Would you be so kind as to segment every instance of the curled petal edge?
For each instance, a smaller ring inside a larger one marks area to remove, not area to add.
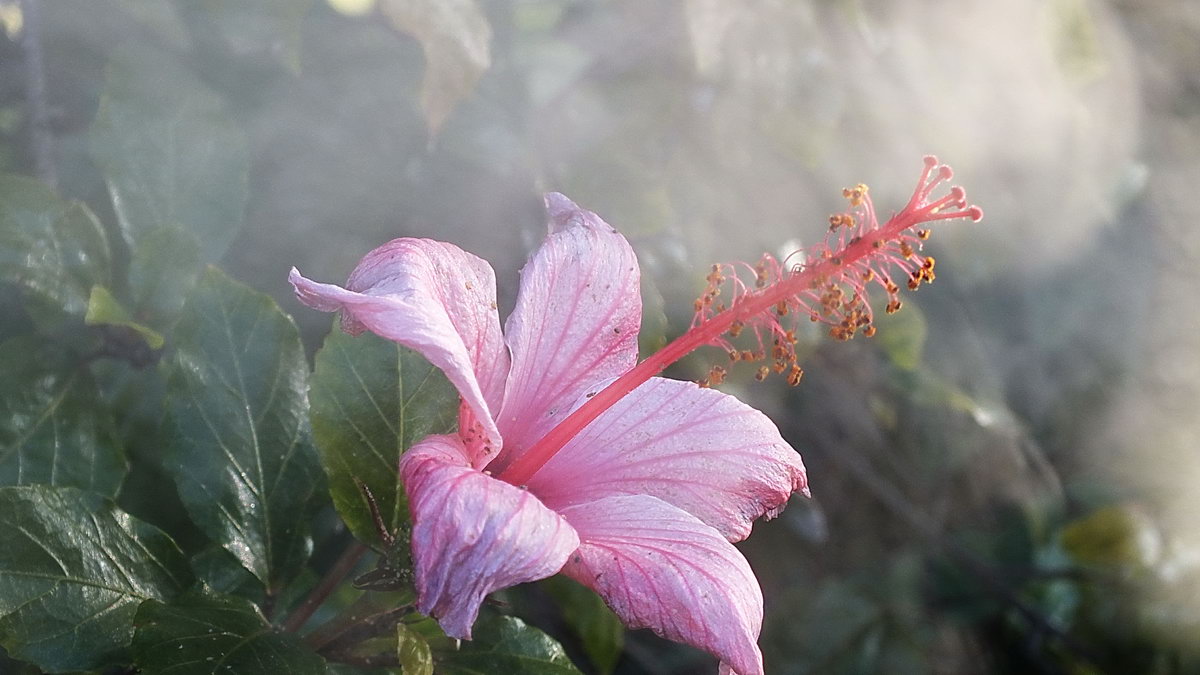
[[[575,529],[560,515],[543,505],[533,494],[472,468],[467,450],[458,436],[430,436],[411,447],[400,459],[400,472],[407,492],[413,524],[411,537],[419,611],[436,618],[448,635],[468,640],[481,604],[489,593],[518,584],[545,578],[559,572],[569,555],[580,545]]]
[[[430,240],[405,238],[392,241],[368,253],[352,273],[346,287],[310,281],[293,268],[288,276],[300,302],[320,311],[342,311],[342,329],[354,335],[367,330],[416,350],[446,374],[473,413],[487,440],[474,450],[473,465],[485,465],[502,446],[502,438],[492,415],[499,410],[509,367],[508,351],[501,334],[496,303],[494,275],[488,263],[452,245]]]

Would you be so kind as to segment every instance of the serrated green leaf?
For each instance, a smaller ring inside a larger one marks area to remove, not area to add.
[[[129,272],[129,283],[132,295],[131,304],[136,314],[156,321],[155,325],[164,328],[170,325],[177,316],[187,294],[194,285],[202,267],[200,245],[193,234],[178,227],[167,226],[144,232],[133,246]]]
[[[396,471],[400,455],[415,442],[430,434],[452,431],[457,416],[457,394],[445,377],[419,354],[370,333],[355,337],[334,328],[316,357],[310,395],[313,432],[330,485],[333,503],[354,534],[362,541],[376,545],[381,544],[365,496],[356,481],[361,481],[370,491],[390,532],[396,532],[407,523],[407,502]]]
[[[111,255],[104,229],[84,204],[63,201],[48,187],[34,179],[11,175],[0,175],[0,282],[12,283],[24,289],[32,316],[44,324],[53,324],[67,317],[84,317],[92,285],[110,283]]]
[[[439,653],[439,673],[446,675],[477,675],[481,673],[521,673],[527,675],[578,675],[580,672],[569,659],[561,645],[543,632],[514,617],[501,616],[482,619],[473,628],[473,640],[464,642],[459,651]]]
[[[115,438],[111,417],[101,405],[99,391],[87,371],[36,338],[15,338],[0,345],[0,373],[5,373],[0,388],[0,485],[20,485],[43,484],[78,487],[111,497],[116,495],[127,470],[125,455]]]
[[[562,575],[558,575],[542,582],[543,586],[556,601],[566,622],[579,639],[587,655],[598,673],[607,674],[613,671],[623,649],[624,641],[624,627],[620,620],[595,592]]]
[[[121,48],[111,60],[97,118],[91,130],[92,153],[103,172],[122,233],[134,248],[143,235],[164,226],[179,225],[194,235],[202,244],[206,260],[216,260],[223,254],[242,226],[247,194],[248,152],[246,139],[226,113],[222,100],[188,71],[173,62],[172,56],[143,48]]]
[[[142,338],[150,349],[157,350],[163,348],[164,340],[163,335],[156,331],[135,321],[130,314],[111,293],[104,286],[94,286],[91,293],[85,318],[85,325],[98,325],[121,326],[129,329]]]
[[[133,618],[139,604],[148,599],[166,600],[179,592],[193,581],[181,552],[164,533],[120,511],[107,499],[71,488],[33,486],[0,488],[0,526],[5,533],[5,544],[0,549],[0,643],[16,658],[29,661],[48,671],[92,669],[120,655],[133,635]]]
[[[190,297],[175,331],[177,354],[171,370],[167,412],[176,435],[168,451],[167,467],[177,482],[181,498],[195,522],[216,542],[223,546],[270,589],[277,590],[302,567],[311,550],[309,517],[321,501],[316,497],[323,486],[316,455],[309,438],[306,389],[307,367],[296,326],[269,297],[254,291],[210,267]]]
[[[168,673],[175,675],[262,675],[269,673],[296,675],[325,675],[325,661],[306,647],[296,636],[276,632],[249,601],[234,597],[191,592],[166,603],[148,600],[138,608],[135,623],[137,627],[132,646],[135,663],[144,675]]]

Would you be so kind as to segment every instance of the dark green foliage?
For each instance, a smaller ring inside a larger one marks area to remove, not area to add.
[[[132,618],[139,604],[147,599],[166,600],[190,585],[192,578],[181,552],[164,533],[123,513],[107,500],[72,488],[33,486],[0,488],[0,527],[4,528],[6,543],[0,550],[0,642],[14,657],[29,661],[49,671],[92,669],[120,657],[133,634]]]
[[[399,457],[411,444],[428,435],[452,431],[457,420],[457,393],[441,373],[413,351],[369,333],[353,337],[334,327],[317,355],[310,393],[313,432],[329,482],[334,506],[358,539],[373,545],[381,544],[366,495],[372,495],[388,533],[396,533],[408,520],[407,502],[396,470]]]
[[[24,291],[29,313],[44,326],[53,329],[67,318],[82,319],[87,310],[92,285],[107,285],[111,277],[111,255],[105,232],[86,205],[61,201],[49,188],[30,178],[0,174],[0,282],[13,284]]]
[[[277,589],[299,571],[312,549],[309,519],[318,502],[313,498],[322,486],[321,472],[310,439],[306,390],[307,366],[294,324],[269,297],[255,292],[210,267],[194,291],[175,330],[176,347],[168,406],[174,432],[167,465],[193,518],[208,535],[231,552],[270,589]]]
[[[296,636],[278,633],[249,601],[228,596],[203,593],[188,593],[168,602],[148,600],[139,607],[134,621],[136,628],[132,645],[134,663],[147,675],[265,675],[269,673],[287,673],[291,675],[324,675],[326,662],[305,647]]]
[[[111,413],[99,404],[97,387],[87,369],[39,338],[23,337],[0,343],[0,372],[5,373],[0,385],[0,485],[28,485],[39,484],[76,487],[111,497],[115,496],[126,473],[126,459],[115,433]]]
[[[196,280],[201,270],[200,247],[196,236],[181,227],[164,226],[141,233],[133,247],[129,270],[130,304],[136,314],[154,319],[155,325],[166,327],[178,314],[187,293]]]
[[[481,619],[474,627],[474,640],[464,643],[460,650],[438,655],[439,671],[451,675],[468,675],[507,672],[534,675],[566,675],[579,673],[558,643],[541,631],[532,627],[515,617],[502,616]]]
[[[194,234],[209,261],[220,258],[241,227],[247,194],[248,157],[245,137],[230,120],[220,99],[169,55],[137,48],[121,49],[112,56],[98,116],[91,130],[93,153],[104,174],[120,228],[127,241],[137,250],[142,237],[163,227],[178,226]]]
[[[624,628],[619,619],[596,593],[564,576],[558,576],[544,581],[543,586],[559,606],[565,621],[581,645],[585,654],[596,671],[603,674],[612,672],[621,654],[624,642]]]

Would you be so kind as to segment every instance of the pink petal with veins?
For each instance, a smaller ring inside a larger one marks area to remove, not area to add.
[[[636,257],[625,238],[595,214],[582,209],[560,193],[546,195],[550,234],[521,272],[521,284],[516,306],[506,323],[505,334],[512,353],[512,363],[502,411],[497,421],[505,440],[505,450],[493,468],[501,471],[505,462],[526,449],[567,413],[569,405],[596,381],[621,375],[636,363],[641,312],[639,273]]]
[[[749,536],[753,520],[765,515],[771,518],[781,510],[793,492],[806,489],[806,473],[800,457],[781,437],[774,423],[762,413],[719,391],[701,388],[690,382],[653,378],[630,393],[585,428],[528,481],[528,488],[555,510],[616,495],[653,495],[695,516],[733,542]],[[596,383],[597,390],[608,383]]]
[[[655,498],[645,495],[612,497],[566,509],[563,514],[578,533],[581,543],[562,572],[597,591],[625,624],[632,628],[651,628],[657,635],[703,648],[730,665],[739,675],[763,675],[762,658],[757,643],[763,612],[762,592],[745,558],[715,530],[689,514]]]
[[[293,268],[289,277],[299,299],[308,306],[323,311],[343,310],[342,328],[355,335],[365,329],[416,350],[445,373],[474,413],[495,449],[501,446],[500,434],[492,418],[499,408],[510,361],[501,331],[496,306],[496,288],[493,270],[486,262],[450,244],[430,240],[406,238],[394,240],[366,254],[349,278],[346,288],[310,281]],[[476,458],[475,464],[486,463],[488,458]]]
[[[576,533],[563,517],[543,505],[533,494],[473,469],[466,449],[457,436],[430,436],[415,444],[401,457],[400,471],[408,496],[413,525],[411,537],[419,611],[437,618],[445,632],[452,637],[468,639],[482,601],[490,592],[554,575],[580,543]]]

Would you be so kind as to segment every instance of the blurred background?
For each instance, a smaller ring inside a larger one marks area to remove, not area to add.
[[[195,150],[220,179],[221,157],[234,153],[245,163],[244,222],[218,263],[234,277],[273,295],[298,321],[311,354],[329,329],[329,318],[294,302],[285,278],[293,264],[311,278],[341,282],[366,251],[396,236],[448,240],[489,260],[497,271],[503,312],[512,305],[520,265],[545,232],[540,193],[560,190],[609,221],[631,240],[643,264],[646,350],[685,330],[709,264],[779,253],[820,239],[846,185],[867,182],[882,215],[905,202],[927,153],[938,154],[987,214],[983,223],[953,222],[937,227],[927,250],[938,258],[939,282],[905,298],[905,310],[880,322],[876,338],[839,344],[813,331],[800,344],[807,379],[797,390],[734,367],[725,389],[767,412],[806,459],[813,492],[741,545],[763,584],[767,613],[762,641],[769,673],[1200,673],[1200,424],[1200,245],[1192,202],[1200,179],[1200,4],[1192,0],[604,0],[0,0],[0,170],[35,176],[112,222],[113,204],[97,166],[118,152],[105,146],[104,128],[138,123],[134,113],[101,102],[106,79],[159,102],[188,100],[218,142]],[[618,657],[596,658],[554,597],[575,591],[543,583],[508,593],[506,602],[560,639],[587,672],[670,674],[711,672],[716,664],[696,650],[630,632]],[[676,367],[673,377],[697,378],[723,355],[714,349]],[[1,338],[25,319],[7,296]],[[238,200],[214,206],[215,218],[242,218]],[[131,480],[122,503],[137,514],[139,482]]]

